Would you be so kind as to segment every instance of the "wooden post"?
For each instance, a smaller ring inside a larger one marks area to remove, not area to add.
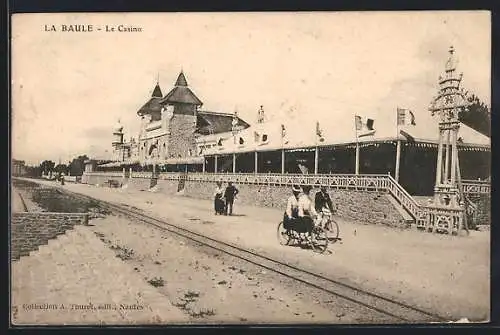
[[[282,149],[281,156],[281,173],[284,174],[285,172],[285,151],[286,150]]]
[[[233,157],[232,172],[235,173],[236,173],[236,155],[237,154],[233,153]]]
[[[258,153],[259,152],[255,151],[254,160],[254,173],[257,174],[258,172]]]
[[[122,178],[125,179],[126,175],[126,171],[125,167],[123,167],[122,172]]]
[[[319,149],[316,145],[315,152],[314,169],[314,174],[318,174],[318,170],[319,154]]]
[[[218,172],[217,165],[217,155],[215,155],[214,158],[214,173],[217,173]]]
[[[357,141],[356,146],[356,157],[355,170],[355,174],[358,175],[359,173],[359,157],[360,151],[359,144]]]
[[[204,174],[206,171],[206,160],[205,156],[203,156],[203,160],[202,171]]]
[[[401,141],[399,140],[397,141],[396,156],[395,175],[395,179],[398,183],[399,181],[400,161],[401,147]]]

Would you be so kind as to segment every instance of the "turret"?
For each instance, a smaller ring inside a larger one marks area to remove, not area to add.
[[[118,119],[118,123],[115,125],[113,133],[113,141],[112,143],[114,147],[119,145],[122,144],[123,144],[123,138],[124,134],[123,131],[123,127]]]

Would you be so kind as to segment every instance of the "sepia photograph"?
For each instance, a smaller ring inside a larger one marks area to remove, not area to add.
[[[11,326],[327,325],[483,324],[490,322],[491,130],[491,13],[487,11],[334,11],[330,12],[23,13],[11,15],[11,161],[9,245],[10,311]]]

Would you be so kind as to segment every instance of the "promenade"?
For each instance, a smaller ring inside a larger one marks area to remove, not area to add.
[[[330,245],[327,253],[322,255],[298,248],[279,245],[276,236],[276,227],[282,215],[282,210],[239,205],[236,199],[234,216],[215,216],[211,201],[187,198],[182,196],[168,196],[158,193],[128,189],[115,189],[68,183],[63,188],[104,200],[137,208],[172,223],[215,238],[239,245],[338,280],[426,309],[438,312],[454,321],[463,317],[477,321],[489,319],[490,297],[490,232],[472,231],[470,236],[463,237],[432,234],[411,230],[397,230],[380,226],[356,224],[339,219],[341,241]],[[62,187],[53,182],[41,181],[41,183]]]
[[[151,286],[113,253],[92,231],[89,227],[75,225],[74,229],[42,246],[28,257],[12,263],[12,322],[16,325],[78,325],[89,324],[93,325],[118,324],[167,324],[186,322],[188,318],[164,296]]]

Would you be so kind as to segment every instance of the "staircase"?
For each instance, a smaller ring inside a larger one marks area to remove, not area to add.
[[[407,192],[392,176],[388,175],[387,178],[387,191],[392,195],[394,199],[412,218],[414,223],[419,218],[422,212],[420,206],[414,198],[409,194]]]

